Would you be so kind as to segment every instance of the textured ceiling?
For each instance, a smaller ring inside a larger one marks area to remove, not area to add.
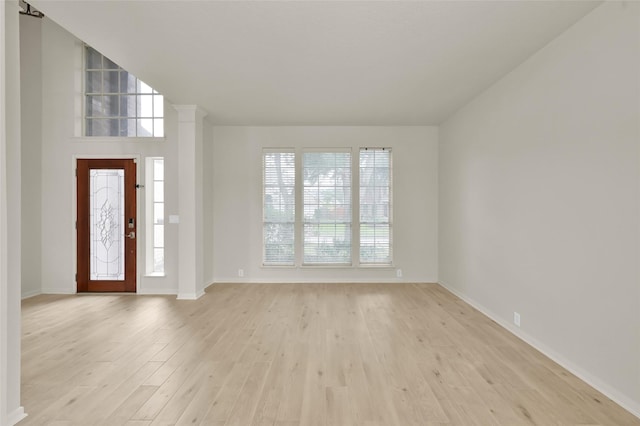
[[[207,111],[211,120],[218,124],[288,125],[414,125],[437,124],[552,40],[600,3],[583,1],[432,1],[421,2],[385,1],[318,2],[296,1],[281,2],[209,1],[74,1],[34,0],[33,4],[60,25],[151,85],[176,104],[197,104]]]

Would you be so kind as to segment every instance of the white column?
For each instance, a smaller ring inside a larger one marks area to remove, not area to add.
[[[13,425],[25,417],[24,410],[20,405],[20,359],[21,307],[20,303],[21,287],[20,204],[20,89],[18,3],[14,0],[0,2],[0,425]]]
[[[179,175],[179,206],[178,251],[179,255],[178,290],[178,299],[195,300],[204,294],[203,269],[203,163],[203,119],[206,113],[195,105],[173,105],[178,112]]]

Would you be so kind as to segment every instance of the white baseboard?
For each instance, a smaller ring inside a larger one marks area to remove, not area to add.
[[[507,320],[498,316],[493,312],[477,302],[458,291],[443,281],[439,281],[440,285],[497,323],[511,333],[539,351],[543,354],[603,394],[638,418],[640,418],[640,402],[636,401],[612,387],[599,378],[594,376],[565,357],[514,325]]]
[[[178,294],[176,290],[172,289],[151,289],[147,288],[145,289],[137,289],[137,294],[140,295],[176,295]]]
[[[77,293],[76,289],[69,289],[49,288],[43,288],[41,292],[41,294],[53,294],[64,295],[77,294]]]
[[[22,300],[30,298],[42,294],[42,292],[38,290],[34,290],[34,291],[27,292],[22,294],[21,297]]]
[[[385,284],[402,283],[406,284],[413,283],[424,283],[424,280],[416,281],[410,281],[403,279],[359,279],[355,280],[351,279],[323,279],[301,280],[263,279],[251,279],[234,277],[232,278],[219,278],[214,280],[210,285],[219,284],[234,284],[238,283],[245,284],[327,284],[370,284],[374,283],[379,284]]]
[[[20,421],[27,417],[27,415],[24,410],[24,407],[20,407],[11,413],[10,413],[7,418],[9,426],[13,426],[17,424]]]
[[[151,289],[147,288],[145,289],[137,289],[137,293],[122,293],[122,294],[155,295],[176,295],[179,293],[175,290],[171,289]],[[23,299],[29,297],[41,294],[49,294],[68,295],[79,294],[74,290],[47,289],[43,289],[43,291],[33,295],[23,296]],[[82,293],[85,294],[91,294],[89,293]]]
[[[179,300],[196,300],[203,296],[204,294],[204,290],[201,290],[196,293],[178,293],[177,298]]]

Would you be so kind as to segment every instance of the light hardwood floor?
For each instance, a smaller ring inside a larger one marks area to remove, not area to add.
[[[88,295],[68,296],[39,296],[23,301],[23,404],[29,415],[20,425],[195,425],[228,426],[359,425],[364,426],[457,425],[640,425],[639,420],[436,284],[306,284],[252,285],[213,285],[198,301],[179,301],[171,296]]]

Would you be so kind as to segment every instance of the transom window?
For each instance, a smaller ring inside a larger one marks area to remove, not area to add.
[[[164,137],[164,103],[163,96],[132,74],[123,69],[90,46],[85,46],[84,58],[85,70],[84,90],[85,94],[85,118],[84,123],[86,136],[152,137]]]

